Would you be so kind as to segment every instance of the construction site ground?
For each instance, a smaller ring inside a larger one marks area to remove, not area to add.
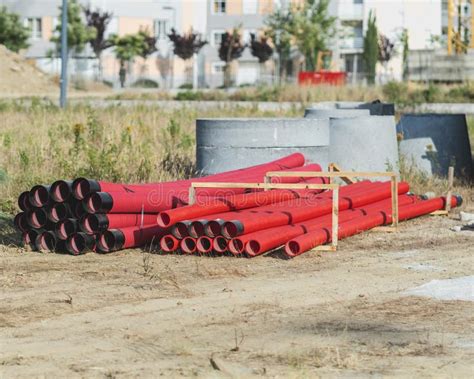
[[[473,274],[474,231],[453,232],[449,228],[460,223],[456,220],[438,216],[429,216],[403,223],[397,233],[366,233],[341,241],[338,252],[310,252],[291,260],[282,259],[278,252],[252,259],[225,257],[162,255],[137,249],[105,255],[91,254],[76,256],[29,252],[14,246],[0,245],[0,377],[157,377],[256,377],[472,377],[474,364],[474,303],[470,301],[446,300],[408,295],[406,291],[433,280],[465,277]],[[3,239],[9,238],[10,228],[2,225]]]

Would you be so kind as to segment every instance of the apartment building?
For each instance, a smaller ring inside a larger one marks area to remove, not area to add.
[[[178,87],[184,83],[189,83],[197,75],[199,87],[216,87],[222,85],[224,63],[218,57],[218,47],[223,33],[236,27],[240,28],[245,42],[249,42],[251,33],[261,34],[265,26],[265,18],[278,7],[286,7],[304,0],[82,0],[78,0],[82,5],[112,12],[113,17],[105,34],[123,35],[137,32],[142,28],[148,28],[158,39],[158,51],[145,62],[138,58],[129,68],[128,85],[140,78],[147,78],[159,83],[160,87]],[[363,41],[370,10],[376,15],[378,30],[397,44],[403,28],[408,30],[411,49],[426,49],[432,47],[433,36],[441,36],[443,28],[443,0],[330,0],[329,13],[337,18],[337,33],[330,44],[332,52],[332,69],[348,71],[350,80],[357,82],[364,78],[364,69],[362,59]],[[49,41],[58,23],[60,0],[0,0],[0,4],[19,14],[31,30],[30,47],[26,53],[27,58],[35,59],[40,67],[52,73],[59,73],[59,60],[48,58],[48,53],[55,46]],[[173,27],[181,33],[192,29],[202,34],[208,43],[201,51],[195,62],[185,62],[174,56],[167,35]],[[257,81],[267,81],[275,71],[273,59],[262,68],[247,48],[242,56],[233,65],[233,74],[235,85],[253,84]],[[93,78],[97,65],[91,51],[86,51],[77,59],[70,60],[70,72]],[[117,85],[119,65],[111,49],[103,54],[104,79],[111,81]],[[401,77],[401,54],[397,54],[387,67],[380,68],[381,75],[396,79]]]

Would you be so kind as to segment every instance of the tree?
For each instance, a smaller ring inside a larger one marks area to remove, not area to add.
[[[187,61],[200,51],[203,46],[207,44],[207,41],[203,40],[199,33],[194,33],[192,29],[187,33],[182,34],[184,35],[179,35],[173,27],[170,34],[168,34],[168,37],[173,44],[173,51],[175,55],[176,55],[185,61]],[[196,69],[193,65],[192,73],[196,72]],[[198,65],[195,60],[194,65]]]
[[[231,84],[231,62],[236,59],[240,58],[246,46],[242,42],[241,35],[239,29],[235,28],[230,32],[225,32],[222,37],[218,52],[220,59],[225,62],[224,73],[224,87],[228,88]]]
[[[17,52],[21,49],[27,48],[29,46],[27,42],[29,35],[29,30],[21,24],[19,16],[17,14],[8,12],[5,6],[0,8],[0,43],[10,50]]]
[[[292,15],[291,11],[278,9],[268,16],[265,21],[267,28],[265,35],[269,37],[273,42],[278,55],[278,76],[280,80],[288,74],[291,62],[290,58],[292,37],[290,27],[290,22]]]
[[[376,23],[376,18],[372,11],[369,12],[368,27],[366,33],[364,37],[363,50],[363,59],[366,67],[367,77],[369,84],[375,84],[376,66],[378,60],[379,52],[378,37],[378,33]]]
[[[84,8],[84,12],[86,20],[86,25],[91,28],[95,29],[95,34],[89,40],[91,47],[98,61],[98,79],[102,79],[102,62],[101,57],[103,51],[112,46],[112,42],[105,37],[105,33],[106,29],[112,18],[112,13],[108,12],[102,12],[98,9],[94,11],[89,7]]]
[[[306,0],[302,6],[293,7],[290,11],[290,17],[289,21],[290,33],[294,38],[299,50],[303,55],[305,59],[305,69],[313,72],[316,68],[318,53],[327,49],[327,44],[330,38],[334,33],[335,21],[335,17],[330,16],[328,12],[329,0]]]
[[[408,29],[404,28],[400,37],[400,41],[402,44],[402,57],[403,71],[402,75],[404,81],[408,79],[408,71],[409,69],[408,64],[409,44],[409,40]]]
[[[76,0],[68,0],[67,17],[68,15],[67,36],[68,52],[72,52],[79,53],[83,51],[86,45],[91,39],[95,38],[96,30],[92,27],[85,25],[81,16],[82,11],[81,7]],[[61,42],[61,22],[59,22],[55,29],[55,33],[51,39],[51,41],[55,43],[57,52],[60,52]],[[62,20],[62,6],[59,6],[60,12],[59,20]]]
[[[194,33],[192,29],[187,33],[182,34],[184,35],[179,35],[173,27],[170,34],[168,34],[168,37],[173,44],[173,51],[175,55],[179,56],[182,60],[187,60],[191,58],[200,51],[203,46],[207,44],[207,41],[204,41],[199,33]]]
[[[263,73],[265,66],[265,62],[271,58],[273,54],[273,48],[270,46],[268,38],[265,36],[261,36],[258,40],[255,34],[251,33],[251,38],[250,47],[252,55],[257,58],[260,64],[260,72]]]
[[[142,36],[138,34],[130,34],[120,37],[116,35],[112,35],[110,38],[111,43],[113,44],[116,57],[120,63],[119,76],[122,88],[124,86],[126,78],[127,67],[126,66],[130,64],[136,56],[142,56],[145,43]]]
[[[138,37],[142,40],[142,46],[140,51],[138,55],[143,59],[143,64],[140,71],[142,75],[146,72],[146,62],[149,56],[158,51],[156,46],[157,42],[157,39],[154,35],[153,37],[147,27],[144,29],[140,29],[138,33]]]
[[[395,52],[394,46],[395,47],[394,43],[391,42],[389,38],[382,34],[379,34],[378,43],[378,61],[379,61],[384,64],[391,60]]]

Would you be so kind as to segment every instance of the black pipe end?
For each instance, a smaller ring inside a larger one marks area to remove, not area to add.
[[[18,205],[21,210],[25,212],[25,211],[29,210],[32,206],[29,200],[29,191],[25,191],[21,193],[18,198]]]
[[[231,235],[230,233],[230,237],[234,238],[244,233],[244,227],[241,221],[237,220],[232,220],[231,222],[235,227],[235,229]]]
[[[118,229],[112,229],[103,233],[99,238],[98,242],[99,252],[106,253],[114,251],[119,250],[124,246],[125,242],[125,237],[122,231]]]
[[[104,192],[96,192],[88,195],[82,202],[83,206],[87,213],[93,214],[98,213],[107,213],[112,209],[113,205],[113,200],[112,196],[108,193]]]
[[[57,239],[55,233],[51,231],[44,231],[44,232],[37,235],[35,239],[35,245],[37,250],[40,251],[54,251],[56,247],[57,243]]]
[[[49,194],[50,188],[52,186],[40,185],[34,185],[29,192],[29,194],[28,199],[32,206],[37,207],[42,207],[49,203],[50,198]]]
[[[100,232],[104,232],[108,229],[109,225],[109,220],[107,215],[103,214],[88,214],[83,216],[80,222],[80,229],[87,234],[95,233]]]
[[[91,179],[83,178],[76,178],[72,183],[72,193],[74,197],[78,200],[83,200],[88,194],[96,192],[100,192],[101,188],[99,182],[95,180]]]
[[[456,199],[456,206],[459,207],[463,204],[463,199],[461,195],[454,195],[454,196]]]
[[[61,203],[68,200],[70,197],[72,193],[72,181],[58,180],[51,185],[49,193],[50,193],[50,197],[56,202]]]
[[[95,236],[86,234],[79,232],[81,233],[76,233],[69,237],[66,242],[66,248],[69,253],[73,255],[78,255],[83,254],[94,249],[95,245]]]

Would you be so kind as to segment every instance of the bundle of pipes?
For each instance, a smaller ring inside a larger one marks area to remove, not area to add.
[[[266,173],[270,171],[321,171],[321,166],[314,164],[304,166],[304,155],[296,153],[269,163],[200,178],[162,183],[140,184],[119,184],[80,178],[71,181],[59,180],[49,185],[37,185],[19,195],[18,204],[21,211],[15,216],[14,223],[22,233],[25,244],[36,250],[62,251],[77,255],[89,251],[111,251],[123,248],[139,246],[158,239],[168,230],[166,225],[157,225],[157,216],[160,212],[187,205],[190,182],[227,182],[231,181],[248,182],[262,182]],[[253,198],[253,204],[268,204],[290,198],[290,191],[275,191],[275,193],[253,192],[246,195],[244,189],[228,189],[224,190],[204,189],[197,192],[198,205],[225,203],[230,197],[242,207],[249,207]],[[273,178],[272,182],[300,182],[308,179],[296,178]],[[318,182],[325,182],[322,177]]]
[[[317,246],[330,242],[332,238],[332,192],[326,192],[316,195],[309,190],[299,195],[276,203],[260,206],[252,202],[257,195],[250,197],[244,207],[240,207],[216,202],[210,207],[194,205],[161,213],[158,217],[158,225],[170,227],[170,233],[162,236],[160,243],[161,249],[166,252],[180,251],[184,253],[208,253],[223,254],[227,252],[234,255],[257,256],[284,246],[284,252],[289,257],[297,256]],[[340,188],[338,234],[342,238],[392,222],[392,211],[391,186],[389,182],[377,182],[363,181]],[[409,185],[402,181],[398,186],[399,221],[425,215],[444,208],[446,199],[442,197],[426,200],[409,193]],[[462,198],[454,195],[451,199],[451,207],[459,206],[462,202]],[[182,219],[185,214],[196,216],[191,219]]]

